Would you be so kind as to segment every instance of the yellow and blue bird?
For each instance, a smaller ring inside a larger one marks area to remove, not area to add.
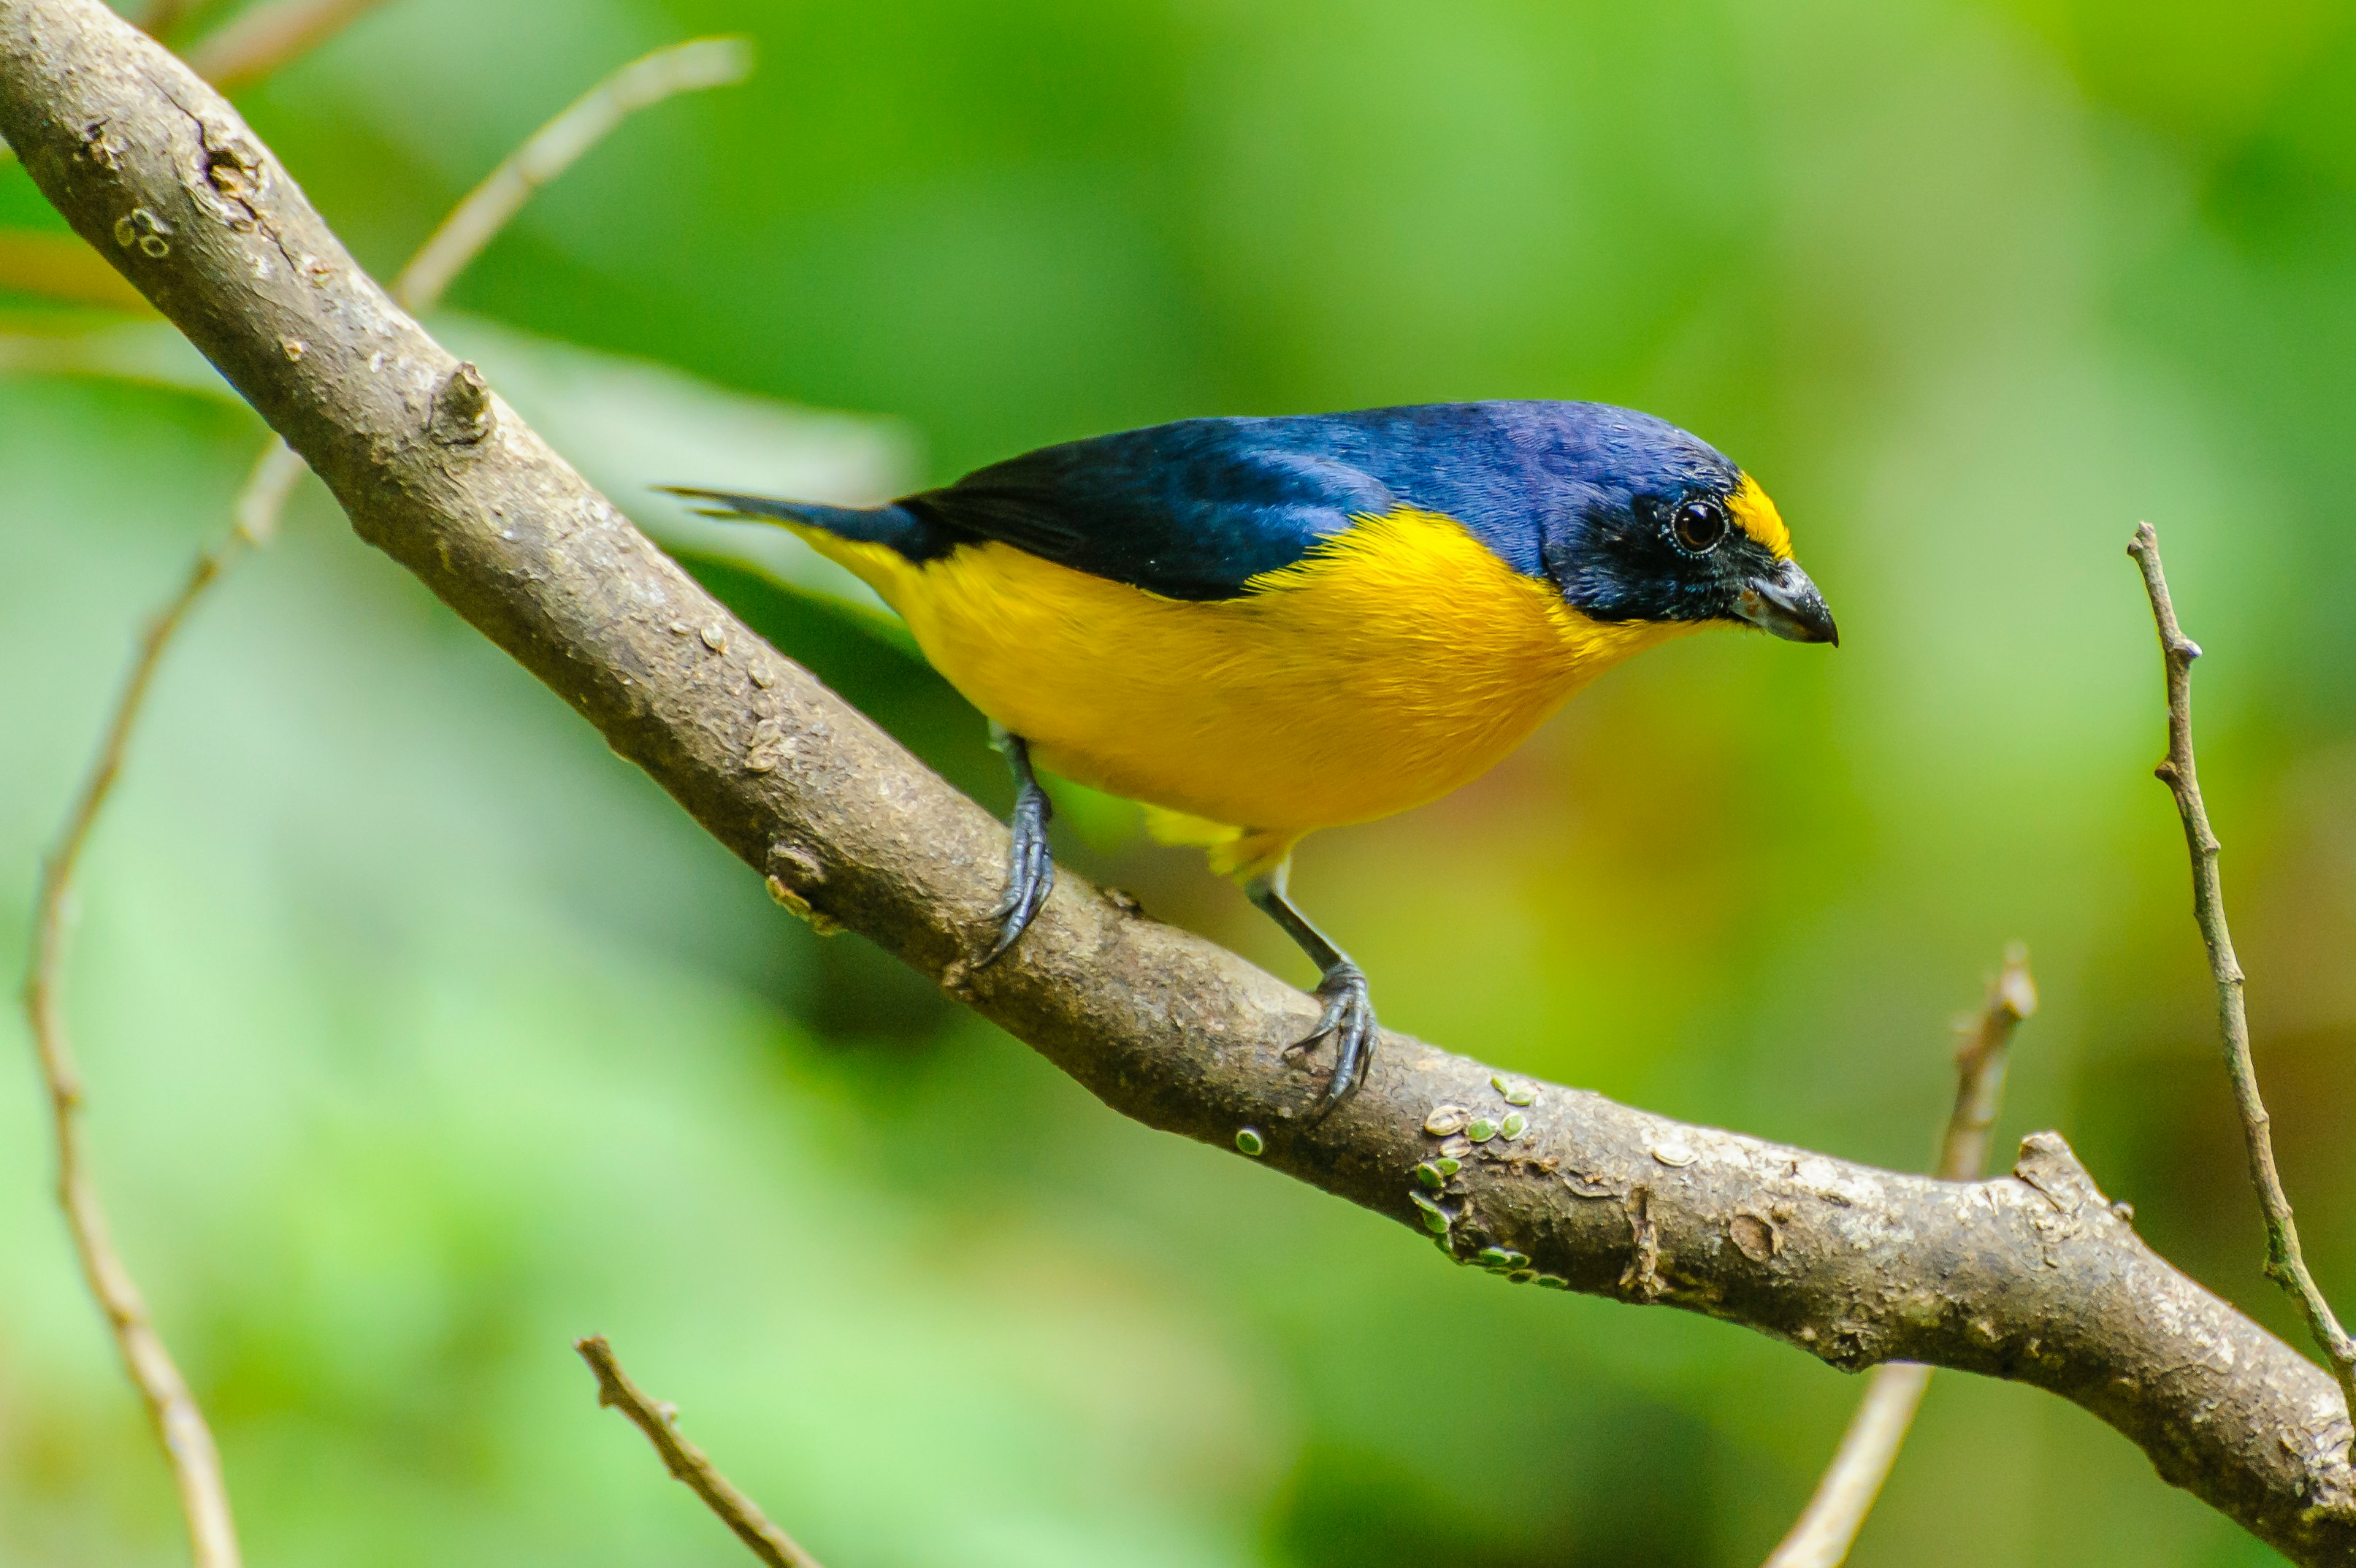
[[[1569,698],[1616,662],[1709,624],[1744,623],[1797,641],[1837,643],[1837,627],[1772,503],[1751,477],[1705,442],[1652,415],[1603,404],[1484,401],[1299,416],[1200,418],[1047,446],[879,508],[849,509],[711,490],[679,489],[726,514],[779,522],[862,578],[905,619],[930,663],[990,719],[1017,783],[1011,864],[988,963],[1018,940],[1053,886],[1048,800],[1031,766],[1147,804],[1158,837],[1197,843],[1319,966],[1323,1016],[1299,1050],[1334,1041],[1323,1114],[1361,1081],[1376,1029],[1365,974],[1293,905],[1286,888],[1290,851],[1311,831],[1385,817],[1443,796],[1491,768]]]

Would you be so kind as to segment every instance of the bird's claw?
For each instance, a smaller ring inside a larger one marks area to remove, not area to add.
[[[1020,786],[1011,825],[1012,839],[1006,887],[991,916],[1000,924],[993,946],[973,965],[976,969],[990,965],[1004,954],[1025,931],[1052,891],[1055,873],[1046,829],[1052,811],[1044,789],[1033,781]]]
[[[1321,1120],[1363,1084],[1378,1027],[1365,975],[1355,964],[1344,962],[1328,972],[1314,993],[1325,1004],[1315,1030],[1286,1049],[1286,1056],[1304,1054],[1332,1037],[1336,1047],[1332,1075],[1312,1120]]]

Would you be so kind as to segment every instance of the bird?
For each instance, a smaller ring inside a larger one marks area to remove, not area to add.
[[[1606,403],[1519,400],[1419,404],[1326,413],[1193,418],[1044,446],[878,507],[844,507],[691,487],[663,487],[712,515],[779,523],[866,582],[904,619],[930,664],[984,714],[1017,786],[1007,875],[984,965],[1014,947],[1053,888],[1049,800],[1036,769],[1141,802],[1156,838],[1200,846],[1318,967],[1321,1017],[1292,1054],[1334,1043],[1332,1069],[1312,1114],[1323,1118],[1363,1082],[1378,1031],[1365,972],[1291,900],[1291,851],[1309,832],[1382,818],[1436,800],[1484,773],[1597,675],[1635,654],[1710,625],[1745,625],[1798,642],[1838,644],[1837,624],[1794,554],[1787,527],[1758,481],[1712,446],[1662,418]]]

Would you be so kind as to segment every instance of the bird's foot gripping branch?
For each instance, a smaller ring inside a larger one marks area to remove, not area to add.
[[[2344,1408],[2333,1379],[2152,1254],[2052,1133],[2029,1139],[2013,1175],[1976,1184],[1910,1176],[1650,1115],[1577,1090],[1498,1085],[1489,1068],[1401,1036],[1386,1035],[1362,1090],[1321,1122],[1301,1114],[1315,1080],[1284,1048],[1311,1031],[1314,1004],[1236,957],[1062,875],[1023,940],[986,969],[969,961],[1001,894],[1007,833],[697,586],[359,270],[276,160],[216,92],[94,0],[0,0],[0,131],[75,230],[186,333],[330,487],[363,538],[392,555],[590,721],[792,905],[863,933],[1031,1044],[1124,1114],[1263,1161],[1439,1238],[1453,1256],[1623,1299],[1680,1305],[1765,1332],[1844,1368],[1901,1358],[2026,1381],[2079,1402],[2143,1447],[2161,1471],[2302,1563],[2356,1562],[2356,1511]],[[1451,1128],[1451,1108],[1497,1125],[1485,1140]],[[1418,1171],[1456,1162],[1436,1191]]]

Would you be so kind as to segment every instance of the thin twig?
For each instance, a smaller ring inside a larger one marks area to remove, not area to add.
[[[309,471],[306,465],[283,441],[273,436],[261,452],[246,483],[232,504],[233,537],[255,547],[265,546],[273,540],[285,506],[300,479]]]
[[[187,65],[226,94],[251,86],[329,39],[385,0],[272,0],[242,13],[217,31],[199,39],[182,52]],[[139,24],[151,37],[164,40],[195,8],[196,0],[158,0]],[[0,141],[0,166],[14,159],[13,149]]]
[[[183,52],[189,67],[224,93],[235,92],[262,79],[327,40],[380,5],[384,0],[271,0],[242,12],[219,29],[199,38]]]
[[[197,1568],[239,1568],[239,1550],[216,1443],[182,1375],[155,1330],[134,1281],[112,1244],[104,1212],[87,1174],[80,1129],[81,1089],[59,999],[75,870],[117,779],[155,672],[179,628],[240,550],[269,543],[307,466],[274,435],[262,449],[232,506],[233,528],[197,557],[182,584],[151,619],[86,779],[43,868],[35,913],[35,940],[23,996],[52,1108],[59,1201],[91,1291],[108,1319],[127,1372],[150,1412],[180,1491]],[[634,111],[678,91],[741,79],[751,57],[734,39],[701,39],[659,50],[625,66],[531,137],[464,202],[401,276],[392,292],[406,309],[429,310],[452,279],[536,189],[552,179]],[[265,11],[324,13],[335,7],[292,3]],[[346,3],[350,16],[366,6]]]
[[[430,313],[452,280],[501,231],[534,191],[554,179],[633,112],[679,93],[743,81],[754,68],[750,42],[736,37],[701,38],[649,53],[617,70],[547,123],[504,160],[456,206],[394,282],[392,295],[412,313]]]
[[[2191,729],[2190,671],[2202,650],[2181,631],[2169,596],[2155,531],[2144,521],[2126,548],[2141,569],[2163,651],[2168,712],[2168,750],[2154,774],[2170,789],[2181,819],[2190,854],[2195,916],[2208,955],[2217,991],[2222,1054],[2244,1133],[2249,1168],[2267,1230],[2266,1273],[2294,1299],[2329,1364],[2356,1420],[2356,1343],[2343,1328],[2317,1285],[2303,1256],[2291,1206],[2279,1176],[2270,1134],[2270,1121],[2255,1078],[2244,1000],[2244,976],[2233,948],[2222,890],[2219,842],[2211,830],[2200,789]]]
[[[1764,1568],[1833,1568],[1844,1562],[1890,1471],[1934,1370],[1922,1362],[1891,1362],[1876,1369],[1833,1457],[1800,1518],[1765,1562]]]
[[[2036,1013],[2040,997],[2028,964],[2027,945],[2017,942],[2008,945],[2001,971],[1991,983],[1982,1009],[1961,1033],[1955,1054],[1957,1082],[1955,1101],[1943,1135],[1933,1174],[1946,1181],[1978,1180],[1985,1173],[1993,1124],[2000,1106],[2008,1068],[2009,1041],[2019,1024]]]
[[[234,503],[231,532],[198,554],[180,585],[150,619],[80,791],[44,865],[35,909],[35,941],[24,993],[25,1004],[50,1102],[58,1156],[57,1194],[90,1288],[112,1326],[122,1360],[151,1414],[180,1491],[198,1568],[237,1568],[240,1559],[217,1446],[187,1383],[153,1325],[135,1283],[113,1245],[104,1211],[86,1170],[81,1137],[82,1090],[61,1004],[62,972],[73,904],[73,877],[95,825],[113,789],[157,669],[182,625],[241,549],[269,542],[292,489],[307,468],[284,444],[274,440],[263,451]]]
[[[1933,1368],[1919,1363],[1893,1362],[1877,1368],[1832,1461],[1802,1514],[1763,1568],[1835,1568],[1844,1561],[1886,1480],[1931,1379]],[[1954,1103],[1941,1140],[1933,1174],[1946,1180],[1976,1180],[1984,1173],[1993,1123],[2000,1103],[2011,1035],[2037,1009],[2038,996],[2023,944],[2008,947],[2003,969],[1990,986],[1985,1005],[1963,1032],[1956,1049],[1957,1085]]]
[[[674,1408],[648,1399],[620,1367],[605,1337],[594,1335],[576,1340],[573,1346],[598,1379],[600,1406],[618,1409],[645,1434],[673,1477],[689,1487],[754,1553],[771,1568],[819,1568],[817,1562],[713,1466],[704,1453],[679,1431]]]
[[[735,35],[698,38],[656,50],[624,65],[539,128],[457,203],[395,280],[391,293],[407,310],[422,315],[434,310],[450,284],[511,220],[534,193],[556,178],[633,113],[680,93],[742,82],[755,67],[750,41]],[[70,237],[0,232],[0,286],[148,314],[153,308],[116,273]],[[190,63],[209,75],[204,60],[220,38],[238,30],[242,19],[190,51]],[[256,68],[272,70],[285,60],[282,56]],[[313,47],[325,34],[307,35],[301,47]],[[354,15],[366,6],[337,0]]]
[[[89,1287],[108,1321],[126,1371],[142,1397],[174,1473],[189,1532],[195,1568],[238,1568],[240,1554],[217,1447],[191,1392],[150,1319],[145,1303],[112,1242],[102,1207],[89,1178],[81,1133],[81,1087],[59,997],[74,874],[94,823],[120,772],[127,746],[164,650],[220,570],[232,539],[198,556],[183,584],[148,625],[96,757],[54,847],[44,861],[35,909],[33,952],[24,993],[25,1006],[50,1104],[57,1151],[57,1195]]]

